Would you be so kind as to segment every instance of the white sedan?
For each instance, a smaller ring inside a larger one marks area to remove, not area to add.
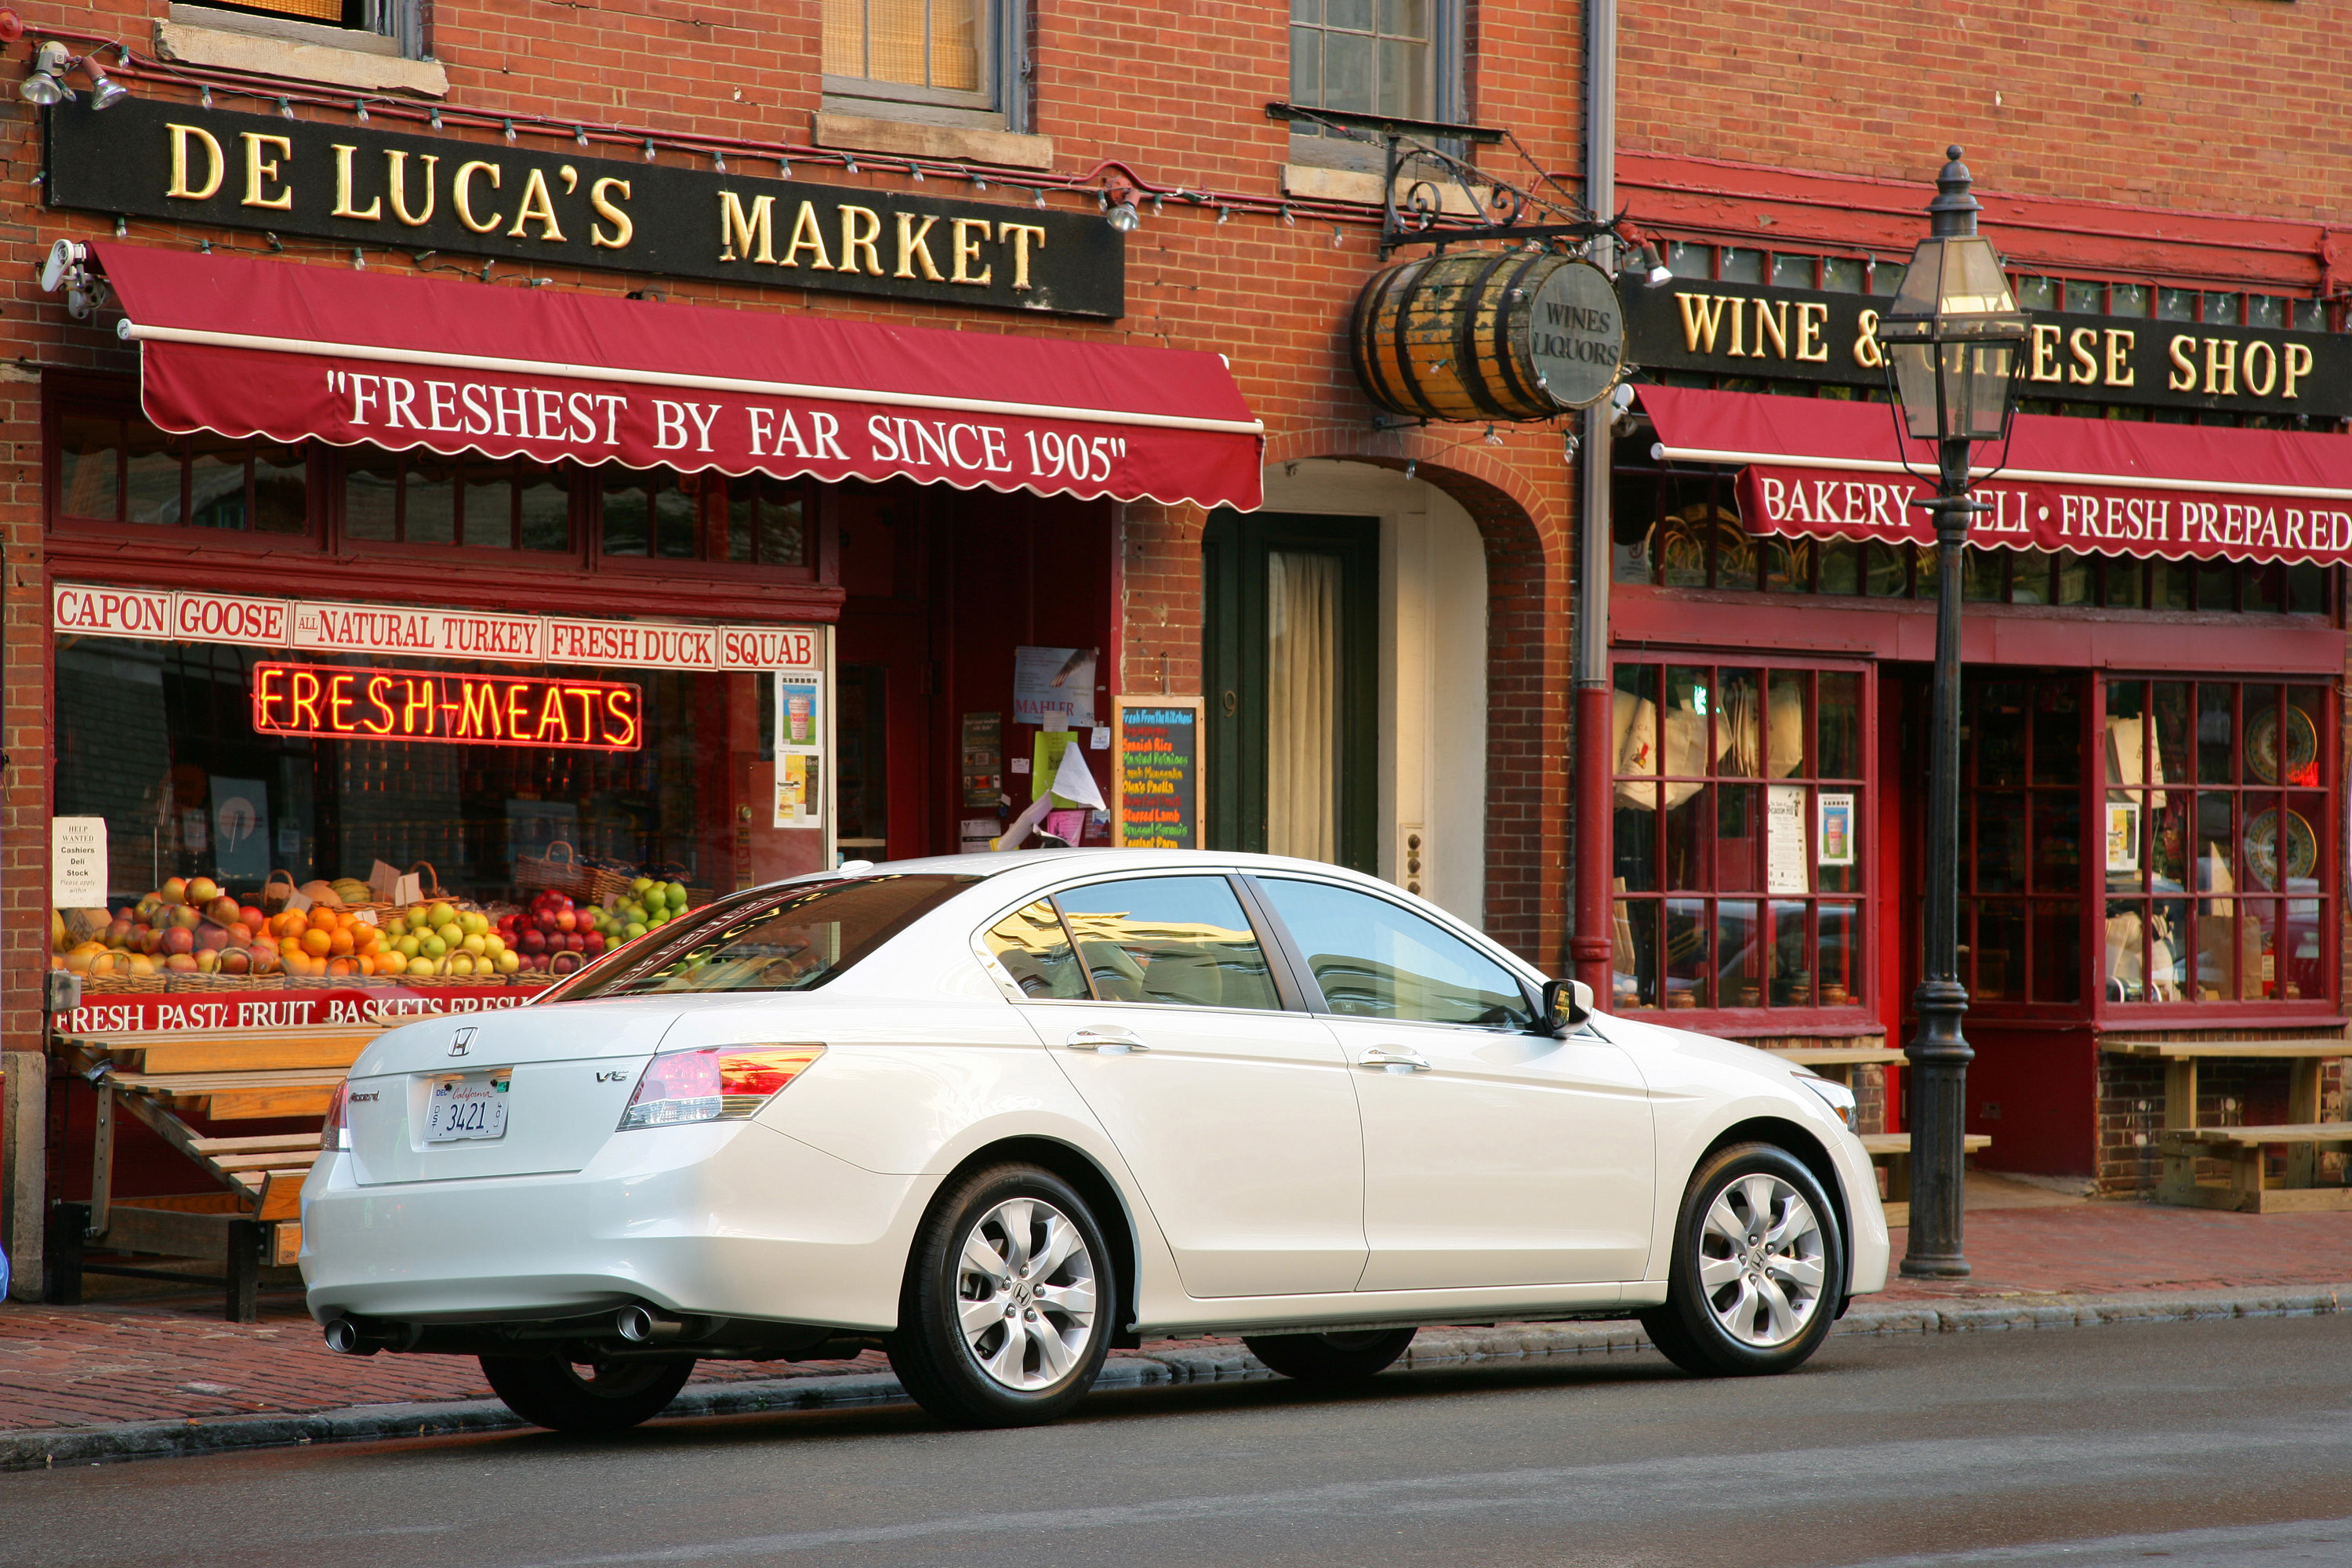
[[[1153,1335],[1237,1333],[1269,1367],[1304,1380],[1361,1379],[1391,1363],[1422,1324],[1638,1316],[1666,1355],[1698,1374],[1778,1373],[1804,1362],[1853,1295],[1884,1288],[1889,1237],[1847,1090],[1762,1051],[1592,1011],[1586,987],[1545,977],[1472,929],[1382,882],[1313,862],[1235,854],[1064,850],[897,862],[737,893],[609,954],[523,1009],[413,1024],[378,1037],[353,1066],[303,1194],[302,1265],[310,1309],[338,1350],[471,1353],[518,1415],[559,1429],[614,1429],[657,1414],[701,1359],[814,1359],[879,1342],[908,1392],[946,1422],[980,1427],[1050,1420],[1086,1394],[1109,1351]]]

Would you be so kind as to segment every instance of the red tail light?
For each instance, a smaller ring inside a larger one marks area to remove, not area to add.
[[[822,1044],[717,1046],[656,1055],[646,1067],[618,1128],[625,1130],[749,1118],[814,1062],[826,1049]]]
[[[352,1146],[348,1116],[349,1082],[347,1079],[336,1085],[320,1129],[320,1147],[322,1152],[348,1152]]]

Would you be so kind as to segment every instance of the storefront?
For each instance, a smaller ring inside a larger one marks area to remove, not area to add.
[[[2341,1033],[2343,564],[2352,558],[2352,437],[2333,432],[2345,413],[2352,342],[2319,327],[2309,301],[2022,278],[2018,291],[2041,310],[2021,415],[2007,451],[1979,452],[1980,517],[1965,566],[1960,942],[1972,1065],[1967,1128],[1992,1137],[1983,1164],[2137,1190],[2151,1175],[2163,1078],[2116,1054],[2119,1042],[2163,1037],[2289,1041]],[[1932,533],[1910,500],[1933,492],[1932,463],[1900,448],[1868,345],[1871,306],[1897,268],[1811,257],[1777,258],[1768,286],[1758,252],[1682,245],[1676,279],[1636,302],[1634,358],[1652,369],[1614,469],[1612,975],[1615,1005],[1760,1043],[1902,1042],[1917,966],[1933,609]],[[2287,1121],[2285,1069],[2208,1073],[2204,1091],[2246,1122]],[[1900,1088],[1873,1110],[1888,1131],[1903,1126]]]

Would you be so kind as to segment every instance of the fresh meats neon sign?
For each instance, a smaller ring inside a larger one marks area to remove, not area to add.
[[[628,752],[642,746],[643,700],[641,688],[632,683],[490,674],[435,672],[261,661],[251,668],[252,729],[257,733],[386,742],[417,742]]]

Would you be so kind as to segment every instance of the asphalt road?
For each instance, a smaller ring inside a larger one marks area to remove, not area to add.
[[[2269,1568],[2352,1562],[2352,1316],[1833,1341],[1804,1372],[1779,1380],[1695,1382],[1649,1352],[1386,1374],[1359,1393],[1333,1397],[1273,1380],[1098,1395],[1075,1419],[1040,1431],[961,1434],[899,1407],[666,1424],[599,1443],[524,1433],[0,1475],[0,1563],[246,1568],[551,1568],[556,1565],[803,1563],[828,1568],[1444,1564],[1447,1568],[1990,1564]]]

